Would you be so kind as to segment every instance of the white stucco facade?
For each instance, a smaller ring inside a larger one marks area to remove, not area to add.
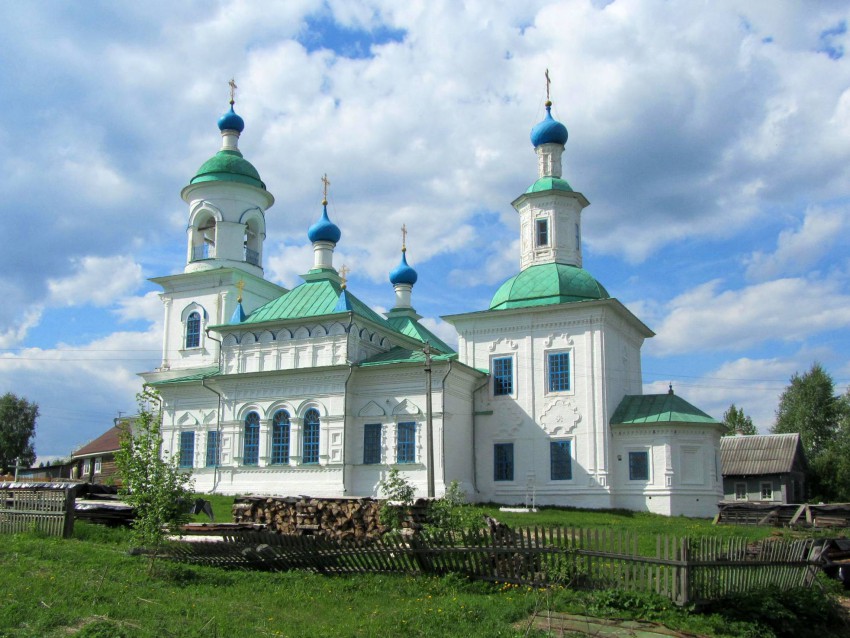
[[[430,469],[437,497],[456,479],[472,500],[598,508],[620,507],[674,515],[713,516],[722,494],[718,464],[719,424],[675,395],[642,395],[641,346],[654,333],[582,268],[581,217],[589,201],[560,177],[566,130],[547,113],[547,118],[531,132],[537,156],[538,180],[513,202],[520,219],[519,273],[496,290],[490,307],[444,318],[458,330],[457,352],[423,327],[413,307],[416,272],[403,261],[391,274],[396,306],[386,315],[377,314],[351,292],[332,261],[341,230],[324,213],[308,233],[315,255],[302,284],[289,291],[263,278],[263,252],[266,210],[275,202],[252,165],[243,159],[237,145],[243,124],[232,110],[221,121],[223,145],[182,191],[187,210],[187,261],[183,273],[158,278],[165,315],[162,365],[142,376],[162,393],[164,412],[164,450],[192,469],[198,490],[223,493],[330,496],[373,496],[391,467],[399,468],[421,496],[428,495]],[[433,431],[433,467],[428,467],[428,423]],[[430,415],[425,383],[431,374]],[[430,346],[430,373],[426,373],[426,341]]]

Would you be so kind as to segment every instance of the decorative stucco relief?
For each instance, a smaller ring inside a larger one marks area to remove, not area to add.
[[[572,400],[563,398],[548,401],[544,406],[543,410],[540,417],[540,424],[547,433],[551,435],[559,435],[572,433],[576,427],[581,418],[578,408]]]
[[[500,344],[504,344],[504,348],[498,348],[501,350],[518,350],[518,344],[513,340],[509,338],[503,337],[494,341],[489,344],[488,348],[490,352],[494,352]]]

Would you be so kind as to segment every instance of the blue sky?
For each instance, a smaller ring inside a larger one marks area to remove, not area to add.
[[[24,395],[42,406],[35,449],[43,458],[66,455],[110,426],[117,413],[133,412],[139,373],[160,362],[162,307],[149,278],[183,270],[187,211],[179,190],[221,143],[215,121],[227,107],[229,78],[239,85],[236,108],[247,124],[239,144],[277,200],[267,215],[266,276],[291,287],[313,262],[305,231],[320,213],[322,173],[331,178],[329,214],[344,232],[334,262],[351,267],[350,289],[380,310],[391,306],[394,296],[386,274],[398,263],[402,223],[408,226],[409,262],[420,272],[412,302],[437,334],[452,339],[440,315],[484,309],[500,283],[518,270],[517,217],[509,203],[536,178],[536,161],[527,134],[544,113],[546,67],[552,78],[553,113],[570,131],[564,162],[564,177],[592,202],[583,215],[584,266],[658,334],[642,349],[645,392],[663,391],[671,381],[679,394],[717,417],[734,401],[767,432],[780,394],[791,376],[819,359],[844,392],[850,380],[850,208],[850,75],[846,8],[838,3],[552,2],[302,2],[3,3],[0,7],[0,82],[4,88],[0,198],[3,249],[0,257],[0,389]]]

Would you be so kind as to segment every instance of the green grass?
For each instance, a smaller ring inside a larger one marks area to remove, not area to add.
[[[752,597],[738,615],[731,614],[735,603],[722,605],[712,614],[696,614],[676,608],[663,598],[615,591],[581,592],[557,588],[549,590],[471,582],[455,577],[416,577],[376,575],[325,577],[302,572],[252,573],[160,562],[153,577],[149,577],[146,558],[129,555],[128,530],[79,522],[72,539],[64,540],[29,534],[5,536],[0,544],[0,564],[5,582],[0,594],[0,638],[49,638],[73,635],[83,638],[273,636],[482,636],[540,636],[526,633],[525,621],[534,610],[552,610],[608,617],[647,619],[708,636],[748,636],[752,638],[784,635],[756,612],[764,607],[774,619],[800,618],[796,635],[837,636],[821,619],[826,614],[807,593],[796,606],[778,596]]]

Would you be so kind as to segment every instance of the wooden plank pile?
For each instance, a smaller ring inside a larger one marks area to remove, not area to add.
[[[233,520],[238,523],[253,523],[267,525],[270,530],[283,534],[294,535],[315,535],[343,540],[377,538],[386,531],[380,522],[380,501],[370,498],[312,498],[308,496],[290,497],[238,497],[233,504]],[[409,517],[401,523],[403,527],[412,530],[420,530],[427,519],[428,500],[420,499],[411,507]]]
[[[786,527],[803,527],[824,528],[829,527],[850,528],[850,504],[798,504],[722,502],[718,506],[719,510],[714,520],[715,524],[762,525],[770,525]]]

